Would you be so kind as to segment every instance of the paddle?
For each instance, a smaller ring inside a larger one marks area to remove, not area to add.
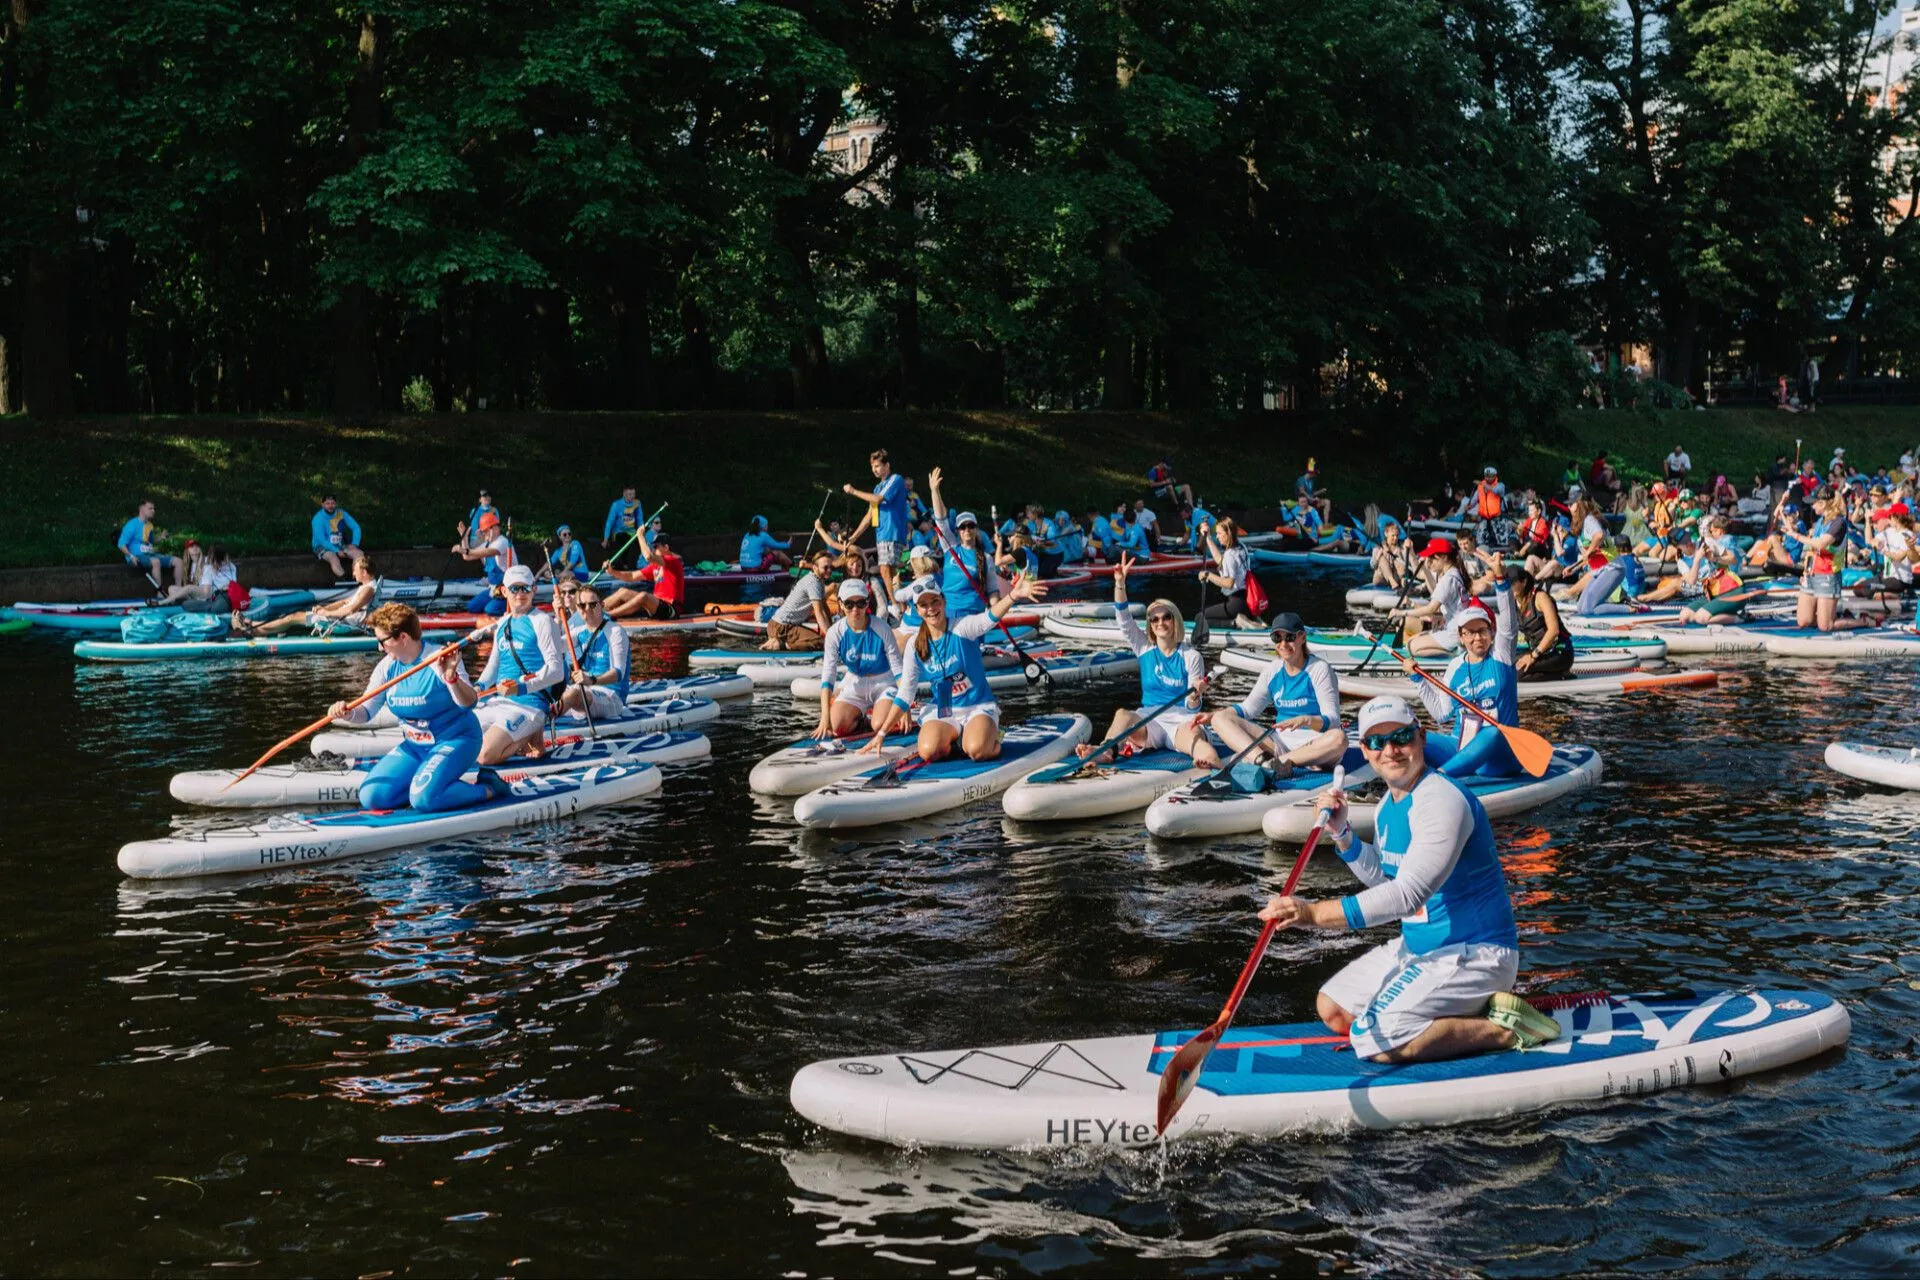
[[[443,646],[411,667],[348,703],[343,710],[350,712],[406,679],[440,660],[446,653],[455,651],[491,632],[498,623],[475,630],[449,646]],[[329,713],[272,747],[250,766],[226,785],[223,790],[230,789],[268,763],[275,755],[305,738],[323,729],[333,722],[334,717]]]
[[[995,618],[995,622],[1023,663],[1022,673],[1030,687],[1044,677],[1051,687],[1056,683],[1045,667],[1026,653],[1002,618]],[[984,602],[991,603],[992,597],[985,587],[981,578],[972,571],[958,553],[958,549],[937,524],[936,531],[945,550]]]
[[[652,514],[638,524],[633,534],[603,563],[603,567],[594,573],[584,585],[590,587],[596,585],[602,576],[626,549],[640,539],[645,530],[670,504],[664,501]]]
[[[1209,1053],[1225,1035],[1261,963],[1279,921],[1267,921],[1218,1018],[1179,1048],[1163,1069],[1157,1095],[1156,1116],[1157,1134],[1163,1134],[1196,1084]],[[1281,896],[1291,895],[1326,826],[1329,815],[1323,807],[1281,890]],[[1332,784],[1335,793],[1344,786],[1344,768],[1335,767]]]
[[[1091,767],[1102,757],[1116,750],[1132,734],[1192,695],[1192,689],[1184,689],[1170,699],[1145,713],[1130,726],[1101,743],[1085,756],[1045,768],[1030,776],[1026,781],[1043,783],[1057,781],[1074,776]],[[1217,667],[1206,673],[1205,679],[1212,679],[1222,669]]]
[[[1200,603],[1189,638],[1190,642],[1195,649],[1205,648],[1210,640],[1210,626],[1206,613],[1206,600],[1208,581],[1208,575],[1204,570],[1200,575]]]
[[[816,514],[814,525],[817,526],[824,515],[824,510],[836,491],[832,489],[828,489]],[[816,528],[809,536],[800,561],[804,562],[810,553],[815,538],[818,532]]]
[[[1411,589],[1418,577],[1417,573],[1408,572],[1405,577],[1400,594],[1390,613],[1403,609],[1410,594]],[[1383,633],[1374,637],[1373,643],[1364,659],[1354,670],[1355,674],[1363,673],[1377,653]],[[1404,641],[1405,619],[1403,615],[1395,629],[1396,645]]]
[[[572,638],[570,621],[560,610],[556,600],[555,618],[566,645],[570,664],[576,680],[584,673]],[[591,690],[583,683],[576,683],[576,687],[582,690],[582,710],[588,724],[591,740],[598,742],[598,737],[591,704]],[[603,625],[621,625],[616,621],[603,621]]]
[[[1428,672],[1416,668],[1413,674],[1441,691],[1461,707],[1479,717],[1502,736],[1524,770],[1533,777],[1543,777],[1551,763],[1553,751],[1552,744],[1542,736],[1518,726],[1507,725],[1491,719],[1485,710],[1466,699]],[[1397,659],[1400,655],[1396,649],[1393,654]]]

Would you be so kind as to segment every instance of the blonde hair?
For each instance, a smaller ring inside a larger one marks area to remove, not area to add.
[[[1149,618],[1156,608],[1163,607],[1171,613],[1174,621],[1175,643],[1176,648],[1187,640],[1184,617],[1180,608],[1171,601],[1164,598],[1156,598],[1147,604],[1147,614]]]

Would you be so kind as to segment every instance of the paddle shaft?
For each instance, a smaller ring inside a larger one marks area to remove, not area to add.
[[[584,673],[571,633],[570,621],[560,610],[558,600],[555,605],[555,619],[565,642],[571,667],[576,680],[576,687],[581,689],[583,713],[587,721],[591,739],[598,742],[597,729],[592,712],[590,690],[586,685],[577,683],[577,678]],[[621,625],[616,621],[605,621],[603,612],[603,625]]]
[[[824,515],[825,506],[829,503],[835,491],[828,489],[816,514],[814,525],[817,526]],[[810,532],[801,560],[805,560],[810,553],[813,544],[818,533],[817,528]]]
[[[346,705],[344,711],[351,712],[413,675],[439,661],[449,652],[455,652],[484,635],[492,633],[493,626],[477,629],[449,646],[443,646],[406,670],[363,694]],[[227,784],[223,790],[229,789],[258,770],[280,752],[331,724],[335,718],[329,713],[277,744],[244,771]]]
[[[1183,689],[1171,699],[1143,714],[1140,719],[1123,731],[1102,743],[1061,777],[1071,777],[1094,765],[1099,759],[1115,750],[1133,734],[1165,712],[1192,696],[1195,691],[1191,689]]]
[[[634,532],[608,559],[607,564],[611,563],[630,546],[641,538],[645,530],[670,504],[664,501],[653,513],[642,520],[637,526]],[[602,575],[608,571],[604,564],[601,569],[595,572],[584,585],[591,587],[598,583]]]
[[[1417,573],[1408,573],[1403,583],[1400,595],[1393,607],[1395,611],[1403,608],[1410,594],[1411,588],[1417,578]],[[1367,655],[1355,670],[1356,674],[1365,671],[1377,653],[1381,639],[1386,635],[1384,631],[1374,637],[1373,644]],[[1402,617],[1396,633],[1403,633],[1405,623]]]
[[[1278,920],[1268,920],[1265,925],[1237,981],[1214,1024],[1219,1029],[1216,1035],[1224,1035],[1261,964],[1278,925]],[[1310,832],[1281,890],[1281,896],[1291,896],[1302,874],[1325,829],[1327,817],[1323,811],[1319,821]]]

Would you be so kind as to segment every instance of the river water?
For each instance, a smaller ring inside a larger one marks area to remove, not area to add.
[[[1257,929],[1251,913],[1292,861],[1258,836],[1179,844],[1148,839],[1137,817],[1060,828],[1016,827],[990,802],[911,826],[823,836],[794,826],[789,804],[749,796],[751,762],[810,724],[784,691],[756,693],[711,725],[712,761],[673,769],[657,798],[585,820],[295,871],[148,886],[122,879],[112,863],[120,842],[163,833],[180,810],[164,793],[172,771],[243,763],[365,677],[370,658],[163,669],[78,665],[58,641],[12,640],[18,716],[4,832],[9,952],[0,997],[1,1270],[11,1273],[454,1275],[689,1274],[950,1276],[1338,1271],[1535,1274],[1581,1269],[1761,1274],[1911,1271],[1920,1236],[1920,1094],[1912,1060],[1920,1007],[1914,876],[1920,804],[1825,772],[1820,748],[1836,736],[1905,741],[1912,670],[1718,659],[1728,677],[1706,694],[1525,710],[1530,728],[1601,749],[1607,773],[1599,789],[1499,826],[1532,983],[1566,989],[1710,988],[1747,981],[1831,992],[1853,1013],[1853,1045],[1798,1069],[1717,1087],[1444,1130],[1265,1142],[1209,1140],[1154,1153],[955,1154],[899,1151],[822,1134],[787,1107],[790,1074],[816,1057],[1202,1025],[1216,1011]],[[1311,1018],[1314,989],[1366,941],[1293,936],[1274,948],[1241,1015],[1247,1023]],[[1337,585],[1309,582],[1287,599],[1314,621],[1340,622]],[[1061,697],[1103,727],[1123,688],[1111,683]],[[684,638],[640,643],[647,675],[684,668]],[[1321,857],[1302,891],[1340,892],[1345,872]],[[1044,709],[1019,695],[1008,716]]]

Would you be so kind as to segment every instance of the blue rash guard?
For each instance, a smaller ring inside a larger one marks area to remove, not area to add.
[[[1203,507],[1196,505],[1185,516],[1187,531],[1187,542],[1190,549],[1198,552],[1203,551],[1200,530],[1202,523],[1211,525],[1216,517]]]
[[[583,622],[577,622],[571,629],[575,655],[583,672],[596,678],[611,671],[618,673],[615,681],[603,687],[613,690],[624,703],[630,686],[630,644],[625,630],[616,620],[606,619],[598,627],[590,628]]]
[[[569,540],[562,544],[559,555],[555,562],[556,572],[573,572],[578,579],[589,574],[588,561],[582,545],[576,540]]]
[[[854,630],[843,616],[830,627],[823,641],[823,658],[820,678],[823,687],[831,687],[840,675],[847,674],[863,679],[900,673],[902,658],[891,629],[883,623],[870,621],[863,630]]]
[[[1475,944],[1518,948],[1517,927],[1488,817],[1480,801],[1453,779],[1427,769],[1403,799],[1390,794],[1377,806],[1375,843],[1354,841],[1338,854],[1366,888],[1340,900],[1347,925],[1356,929],[1399,920],[1406,949],[1419,956],[1448,945]]]
[[[784,540],[776,539],[763,530],[742,536],[739,553],[739,564],[742,571],[760,570],[766,562],[766,553],[771,550],[786,551],[791,550],[791,539]]]
[[[612,501],[603,528],[602,543],[611,543],[617,533],[623,537],[631,537],[636,531],[641,514],[642,503],[637,499],[629,503],[624,497]]]
[[[1055,517],[1057,551],[1063,564],[1081,562],[1086,557],[1087,539],[1085,533],[1063,514]]]
[[[928,640],[928,658],[919,657],[919,636],[906,647],[899,686],[888,696],[903,710],[910,710],[910,698],[923,680],[931,683],[936,713],[943,716],[958,708],[997,707],[984,665],[980,638],[997,624],[990,614],[982,612],[953,623],[943,635]]]
[[[1310,655],[1299,673],[1289,671],[1283,659],[1276,657],[1256,676],[1252,690],[1235,708],[1243,719],[1253,722],[1271,705],[1276,723],[1299,716],[1316,717],[1313,732],[1323,732],[1342,724],[1339,702],[1338,680],[1329,663],[1316,655]]]
[[[1464,712],[1459,705],[1419,677],[1409,677],[1419,685],[1419,695],[1430,715],[1438,724],[1460,717],[1459,732],[1453,736],[1429,734],[1426,758],[1443,773],[1454,778],[1469,776],[1510,777],[1524,772],[1505,739],[1490,724],[1518,724],[1518,682],[1514,664],[1518,617],[1509,586],[1503,581],[1496,584],[1496,617],[1494,642],[1485,660],[1472,662],[1463,651],[1452,660],[1442,678],[1447,686],[1482,710],[1478,715]]]
[[[1136,522],[1128,522],[1121,526],[1116,526],[1114,544],[1117,550],[1127,553],[1133,558],[1144,562],[1152,558],[1144,528]]]
[[[1107,516],[1096,516],[1091,523],[1087,536],[1110,558],[1112,550],[1115,545],[1115,535],[1113,525]]]
[[[321,554],[340,552],[346,544],[360,545],[363,531],[356,521],[343,507],[330,515],[322,508],[316,511],[311,521],[311,544],[314,551]]]
[[[462,781],[460,776],[475,765],[482,743],[482,730],[473,710],[459,705],[434,666],[426,667],[352,711],[348,719],[363,724],[385,706],[400,719],[405,740],[383,757],[359,786],[360,803],[368,809],[389,810],[409,805],[416,810],[431,812],[467,807],[490,798],[487,787]],[[389,655],[375,666],[367,687],[372,690],[413,663],[402,664]],[[440,651],[436,646],[424,648],[418,662]]]
[[[1148,710],[1171,703],[1185,695],[1185,711],[1199,711],[1200,696],[1206,682],[1205,658],[1183,640],[1171,653],[1166,652],[1150,639],[1130,611],[1121,607],[1117,616],[1122,636],[1139,659],[1141,686],[1141,710]]]
[[[950,623],[956,625],[960,620],[985,613],[990,601],[982,596],[980,587],[991,593],[999,583],[990,555],[984,546],[971,550],[961,545],[948,517],[938,525],[946,543],[946,555],[943,567],[942,591],[945,596]]]

